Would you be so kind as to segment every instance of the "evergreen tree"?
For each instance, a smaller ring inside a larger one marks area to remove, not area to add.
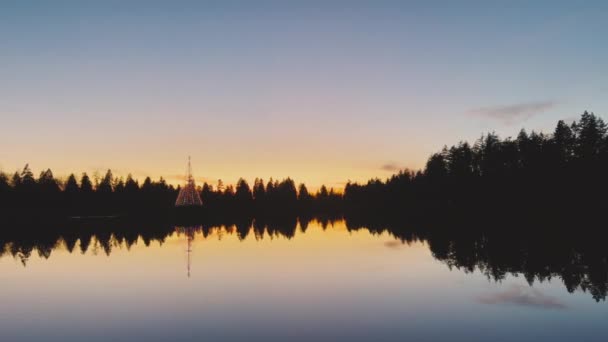
[[[235,197],[239,205],[244,206],[249,206],[253,201],[253,196],[250,188],[247,182],[242,178],[240,178],[237,183]]]
[[[324,185],[322,185],[318,191],[316,197],[321,199],[325,199],[329,197],[329,193],[326,186]]]
[[[445,179],[448,173],[448,166],[445,157],[443,153],[436,153],[431,156],[427,162],[425,170],[425,175],[431,179]]]
[[[575,136],[572,130],[563,120],[559,120],[553,135],[553,144],[555,148],[555,153],[553,157],[560,164],[564,164],[568,162],[573,158],[574,154]]]
[[[454,146],[450,148],[445,161],[448,164],[444,166],[448,171],[450,175],[457,177],[470,177],[474,172],[474,163],[473,152],[470,146],[467,142],[460,142],[458,146]],[[440,168],[444,168],[441,165]]]
[[[298,199],[301,201],[308,201],[312,198],[311,197],[305,184],[303,183],[302,182],[299,186],[298,193]]]
[[[592,113],[585,111],[577,125],[572,128],[576,134],[576,145],[575,149],[577,157],[580,159],[589,161],[594,159],[600,152],[602,148],[607,129],[606,125],[602,119],[597,117]]]
[[[254,182],[253,192],[253,196],[256,202],[260,202],[264,201],[266,192],[263,180],[258,178],[256,178]]]
[[[214,204],[214,198],[213,187],[206,182],[205,181],[201,189],[201,197],[203,204],[209,206]]]
[[[47,170],[42,172],[40,175],[38,182],[39,186],[41,192],[46,193],[57,193],[61,190],[58,183],[55,179],[51,170],[47,168]]]
[[[5,173],[1,172],[0,173],[0,192],[7,192],[10,190],[10,186],[8,177]]]
[[[116,178],[113,186],[114,190],[114,192],[120,194],[124,193],[125,189],[125,183],[122,177],[121,177],[117,179]]]
[[[19,186],[26,190],[33,190],[36,184],[36,181],[32,172],[29,166],[29,164],[26,164],[22,171],[20,175],[20,181]]]
[[[93,192],[93,185],[90,178],[87,174],[88,173],[83,173],[81,178],[80,185],[80,190],[85,194]]]
[[[21,184],[21,178],[19,172],[15,172],[12,177],[11,180],[11,184],[14,189],[16,189],[20,188]]]
[[[127,177],[125,184],[125,192],[132,195],[136,194],[139,190],[139,182],[135,181],[131,174],[128,174]]]
[[[110,169],[108,169],[105,175],[101,180],[97,187],[97,192],[102,193],[110,193],[113,191],[112,186],[113,181],[113,177],[112,173]]]
[[[276,198],[276,188],[275,183],[272,178],[270,178],[266,186],[265,195],[265,199],[266,203],[265,204],[269,206],[273,206],[277,199]]]
[[[297,192],[296,188],[295,183],[292,179],[288,178],[279,183],[277,190],[281,203],[285,206],[294,207],[297,200]]]
[[[11,188],[9,183],[9,179],[7,175],[5,173],[1,172],[0,173],[0,207],[5,207],[10,201]],[[0,244],[0,254],[1,256],[2,249],[3,247],[1,242]]]
[[[167,183],[166,183],[165,179],[161,176],[158,183],[157,182],[157,186],[162,192],[166,192],[168,189]]]
[[[79,188],[75,175],[72,173],[68,178],[65,185],[64,190],[65,193],[74,194],[78,193],[80,189]]]
[[[152,193],[153,189],[152,181],[150,177],[146,177],[143,184],[142,185],[141,189],[144,194],[148,194]]]

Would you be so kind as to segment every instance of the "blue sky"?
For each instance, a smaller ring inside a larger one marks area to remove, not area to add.
[[[72,2],[35,2],[0,2],[0,168],[9,173],[29,162],[37,171],[50,166],[56,174],[113,169],[119,174],[131,172],[139,176],[174,177],[183,173],[185,157],[191,153],[198,176],[208,180],[262,177],[290,177],[315,185],[326,183],[338,186],[345,181],[389,176],[389,166],[421,168],[430,153],[460,140],[473,140],[491,129],[504,136],[515,135],[521,127],[551,131],[559,118],[571,120],[587,109],[603,116],[608,106],[608,48],[606,44],[608,5],[602,2],[514,1],[444,2],[366,1],[300,2],[240,1]]]

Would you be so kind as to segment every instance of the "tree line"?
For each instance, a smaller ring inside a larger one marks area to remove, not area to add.
[[[462,142],[431,155],[424,169],[416,172],[404,170],[384,181],[373,179],[366,184],[348,183],[344,191],[345,208],[354,210],[403,212],[414,211],[426,213],[456,212],[479,213],[483,210],[506,212],[521,211],[594,209],[605,208],[607,203],[608,177],[608,144],[607,127],[603,120],[592,113],[584,112],[579,121],[575,121],[569,125],[560,120],[552,134],[520,131],[516,138],[501,139],[494,133],[485,134],[473,144]]]
[[[356,212],[413,215],[448,212],[492,212],[554,210],[600,210],[606,208],[608,184],[608,129],[603,120],[592,113],[584,112],[578,121],[568,124],[559,120],[552,134],[520,131],[516,138],[501,139],[494,133],[485,134],[473,144],[462,142],[433,154],[429,158],[424,169],[419,171],[403,170],[385,180],[373,179],[364,184],[348,183],[341,192],[323,186],[312,194],[304,184],[297,185],[292,179],[262,181],[257,178],[251,187],[243,178],[234,185],[224,185],[220,180],[216,186],[205,183],[198,189],[207,212],[254,215],[295,212],[311,215],[321,213]],[[110,170],[102,177],[93,181],[85,172],[79,179],[73,174],[64,182],[57,180],[50,169],[42,172],[37,179],[27,164],[20,172],[15,172],[12,177],[0,172],[0,206],[16,212],[37,211],[76,215],[119,215],[137,212],[157,213],[171,211],[180,188],[167,184],[163,178],[154,182],[148,177],[141,183],[129,175],[125,180],[114,176]]]
[[[168,207],[174,202],[178,189],[169,184],[161,177],[159,181],[152,181],[148,176],[142,184],[130,175],[125,179],[114,177],[110,169],[101,179],[92,180],[87,173],[83,173],[78,181],[73,173],[63,182],[54,177],[50,169],[41,172],[37,179],[28,164],[22,170],[14,173],[10,179],[6,174],[0,172],[0,204],[5,208],[10,208],[19,212],[33,212],[58,213],[72,215],[111,215],[120,214],[132,209],[141,208],[156,209]]]
[[[42,171],[37,179],[28,164],[22,170],[15,172],[10,179],[6,173],[0,173],[0,206],[20,212],[31,211],[50,213],[58,213],[76,216],[99,215],[125,215],[142,212],[168,212],[174,208],[176,198],[181,188],[169,184],[161,177],[157,182],[148,177],[141,183],[129,174],[126,179],[115,177],[110,169],[104,176],[93,181],[86,172],[78,179],[73,173],[63,182],[54,177],[50,169]],[[314,193],[309,191],[305,184],[296,185],[290,177],[280,181],[271,179],[266,183],[257,177],[252,187],[241,177],[236,185],[225,185],[220,179],[216,187],[205,182],[198,190],[206,210],[216,213],[267,214],[274,212],[282,212],[319,213],[330,210],[336,211],[341,203],[342,196],[332,188],[322,186]]]

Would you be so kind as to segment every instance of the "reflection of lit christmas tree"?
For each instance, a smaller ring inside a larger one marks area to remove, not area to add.
[[[176,227],[175,229],[178,234],[178,236],[182,234],[182,233],[186,235],[187,241],[187,250],[186,248],[187,256],[187,274],[188,278],[190,278],[191,272],[191,258],[192,246],[192,242],[194,239],[195,233],[197,229],[196,227]]]

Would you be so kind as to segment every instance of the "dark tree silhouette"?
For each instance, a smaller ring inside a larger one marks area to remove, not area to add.
[[[261,203],[265,201],[266,190],[262,179],[256,178],[254,182],[253,195],[253,196],[256,201]]]
[[[93,191],[93,186],[91,181],[89,177],[86,173],[83,173],[81,178],[80,185],[81,183],[80,188],[81,192],[86,194],[88,193],[92,193]]]
[[[113,190],[112,186],[113,180],[113,176],[111,170],[108,169],[105,175],[101,180],[97,187],[96,191],[99,193],[111,193]]]
[[[237,207],[246,210],[253,210],[253,195],[251,190],[248,184],[245,180],[240,178],[237,183],[235,197],[235,203]]]
[[[220,179],[215,189],[206,183],[199,189],[204,207],[177,212],[174,203],[179,189],[169,185],[162,179],[155,181],[148,177],[141,184],[129,174],[125,180],[114,177],[109,169],[94,187],[86,173],[82,174],[79,187],[75,175],[70,175],[64,185],[56,179],[50,169],[42,171],[37,180],[28,165],[13,175],[10,181],[4,173],[0,178],[0,203],[8,215],[33,216],[37,213],[77,216],[179,215],[197,217],[212,215],[224,217],[238,213],[248,218],[297,215],[306,218],[316,215],[334,215],[364,213],[416,216],[457,215],[477,216],[534,213],[539,216],[571,215],[576,216],[584,212],[598,212],[608,209],[608,139],[608,128],[602,119],[589,112],[584,112],[579,121],[569,125],[560,120],[551,135],[521,130],[515,139],[502,139],[495,133],[484,134],[473,144],[461,142],[431,155],[424,169],[419,171],[403,170],[385,180],[373,179],[363,184],[348,182],[341,192],[322,185],[313,195],[303,183],[297,187],[292,179],[275,180],[271,178],[265,185],[262,179],[256,178],[252,189],[244,179],[239,179],[236,185],[225,185]]]
[[[80,190],[76,178],[74,174],[70,174],[70,175],[67,180],[64,188],[64,192],[67,194],[77,194]]]
[[[471,147],[467,142],[463,142],[434,154],[429,159],[423,172],[415,173],[410,172],[397,183],[389,179],[385,181],[371,180],[364,185],[350,183],[345,187],[344,198],[347,211],[360,210],[375,211],[379,210],[422,215],[433,213],[464,213],[476,215],[488,211],[496,213],[535,212],[539,215],[562,215],[570,211],[574,215],[582,210],[608,210],[608,198],[604,195],[608,190],[608,141],[606,124],[592,113],[585,112],[579,121],[569,126],[560,120],[552,135],[521,130],[515,140],[508,138],[502,140],[494,133],[484,135]]]

